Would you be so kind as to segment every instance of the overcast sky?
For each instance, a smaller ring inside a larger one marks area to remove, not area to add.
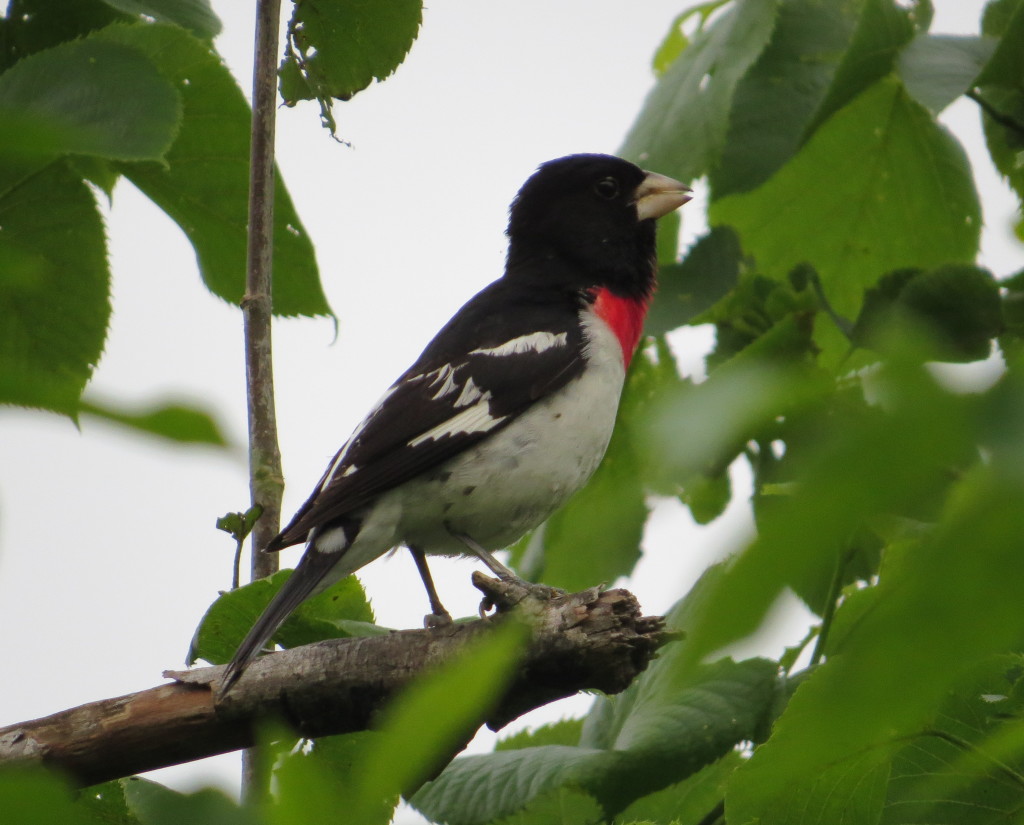
[[[312,103],[279,112],[277,153],[286,183],[316,247],[325,289],[340,322],[336,340],[330,320],[277,322],[274,333],[277,404],[286,476],[285,518],[301,504],[328,460],[375,400],[462,302],[502,272],[507,205],[524,179],[544,160],[576,152],[615,152],[653,82],[649,58],[685,0],[492,0],[447,0],[427,7],[421,35],[396,75],[335,108],[341,145],[322,132]],[[0,407],[0,627],[4,628],[6,673],[0,676],[0,725],[157,685],[163,668],[180,668],[195,625],[219,590],[230,586],[232,541],[212,526],[220,514],[248,507],[241,315],[204,290],[192,251],[179,229],[123,180],[108,217],[115,311],[105,353],[88,393],[142,405],[186,399],[213,410],[237,447],[232,453],[164,445],[84,419],[81,430],[55,416]],[[648,614],[663,612],[710,561],[734,549],[750,523],[742,500],[710,528],[695,529],[680,504],[661,502],[649,526],[644,559],[630,585]],[[1024,267],[1024,251],[1009,232],[1015,202],[985,159],[974,105],[962,100],[942,118],[968,146],[982,193],[986,224],[983,262],[1001,276]],[[405,553],[371,565],[362,577],[382,625],[418,627],[427,606],[412,563]],[[248,95],[251,71],[252,3],[212,0],[225,26],[217,45]],[[160,773],[156,778],[183,789],[212,782],[231,789],[237,782],[237,757],[227,756]],[[457,616],[475,612],[478,593],[469,585],[470,562],[434,561],[443,600]],[[936,0],[935,32],[977,32],[982,0]],[[674,338],[684,371],[697,371],[710,335],[699,329]],[[703,226],[699,201],[684,208],[684,234],[689,237]],[[565,712],[581,712],[589,703],[576,699]],[[292,549],[281,560],[291,566],[299,553]]]

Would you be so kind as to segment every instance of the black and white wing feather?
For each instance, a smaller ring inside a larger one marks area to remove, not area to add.
[[[506,281],[497,281],[470,300],[426,348],[417,361],[391,387],[334,458],[313,493],[283,532],[266,548],[271,551],[306,541],[313,528],[328,529],[332,523],[372,501],[375,497],[439,465],[509,424],[536,402],[557,390],[582,373],[585,365],[579,315],[583,299],[577,290],[539,296],[509,289]],[[532,322],[524,333],[524,318]]]

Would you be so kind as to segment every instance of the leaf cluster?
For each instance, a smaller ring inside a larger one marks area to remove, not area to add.
[[[118,424],[181,441],[224,444],[208,413],[174,404],[145,411],[124,410],[118,402],[82,402],[82,393],[102,355],[111,313],[110,272],[100,194],[112,199],[117,181],[124,176],[174,220],[193,244],[203,282],[213,294],[237,306],[243,297],[245,280],[250,110],[240,89],[211,44],[221,25],[206,0],[12,0],[0,22],[0,228],[0,402],[40,408],[76,417],[81,413],[99,415]],[[312,245],[278,176],[274,235],[275,313],[282,315],[324,315],[330,313],[319,279]]]

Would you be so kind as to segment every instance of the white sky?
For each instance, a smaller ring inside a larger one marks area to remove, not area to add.
[[[284,505],[286,519],[300,505],[332,455],[377,397],[417,354],[436,329],[471,295],[502,273],[507,206],[521,183],[540,162],[577,151],[615,152],[653,81],[648,62],[669,24],[689,0],[496,0],[486,3],[453,0],[428,5],[420,38],[394,77],[335,107],[339,133],[353,148],[342,147],[319,128],[314,104],[279,111],[278,162],[317,250],[323,282],[341,324],[336,342],[331,321],[288,321],[275,324],[275,368],[280,436],[288,485]],[[179,230],[128,183],[121,182],[108,221],[114,278],[114,313],[107,348],[89,392],[139,404],[186,398],[210,407],[239,448],[232,453],[165,445],[85,419],[80,430],[57,416],[0,407],[0,626],[5,630],[4,674],[0,674],[0,726],[157,685],[163,668],[180,668],[194,627],[219,590],[230,586],[232,541],[212,526],[219,515],[249,506],[244,452],[245,412],[240,314],[206,292],[198,277],[193,252]],[[645,556],[629,585],[649,615],[665,611],[710,561],[732,550],[748,521],[742,500],[710,528],[696,530],[679,504],[659,504],[648,530]],[[1024,250],[1008,232],[1015,201],[986,162],[974,105],[961,101],[943,117],[972,152],[985,210],[984,263],[1002,276],[1024,266]],[[380,623],[395,627],[419,627],[427,604],[407,553],[362,571]],[[212,0],[226,27],[216,44],[248,94],[251,73],[252,3]],[[157,778],[183,790],[210,783],[235,787],[238,757],[227,756],[160,772]],[[470,562],[433,561],[443,600],[457,616],[475,612],[478,595],[469,583]],[[982,0],[936,0],[935,32],[976,33]],[[696,370],[709,335],[699,329],[676,337],[684,369]],[[589,701],[577,699],[541,714],[545,720],[584,710]],[[704,224],[697,202],[683,209],[687,237]],[[299,552],[292,549],[281,560],[293,565]]]

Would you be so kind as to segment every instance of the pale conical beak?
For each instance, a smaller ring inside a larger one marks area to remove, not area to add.
[[[658,173],[648,172],[636,191],[635,203],[639,220],[658,218],[671,212],[683,205],[691,199],[691,189],[678,181]]]

